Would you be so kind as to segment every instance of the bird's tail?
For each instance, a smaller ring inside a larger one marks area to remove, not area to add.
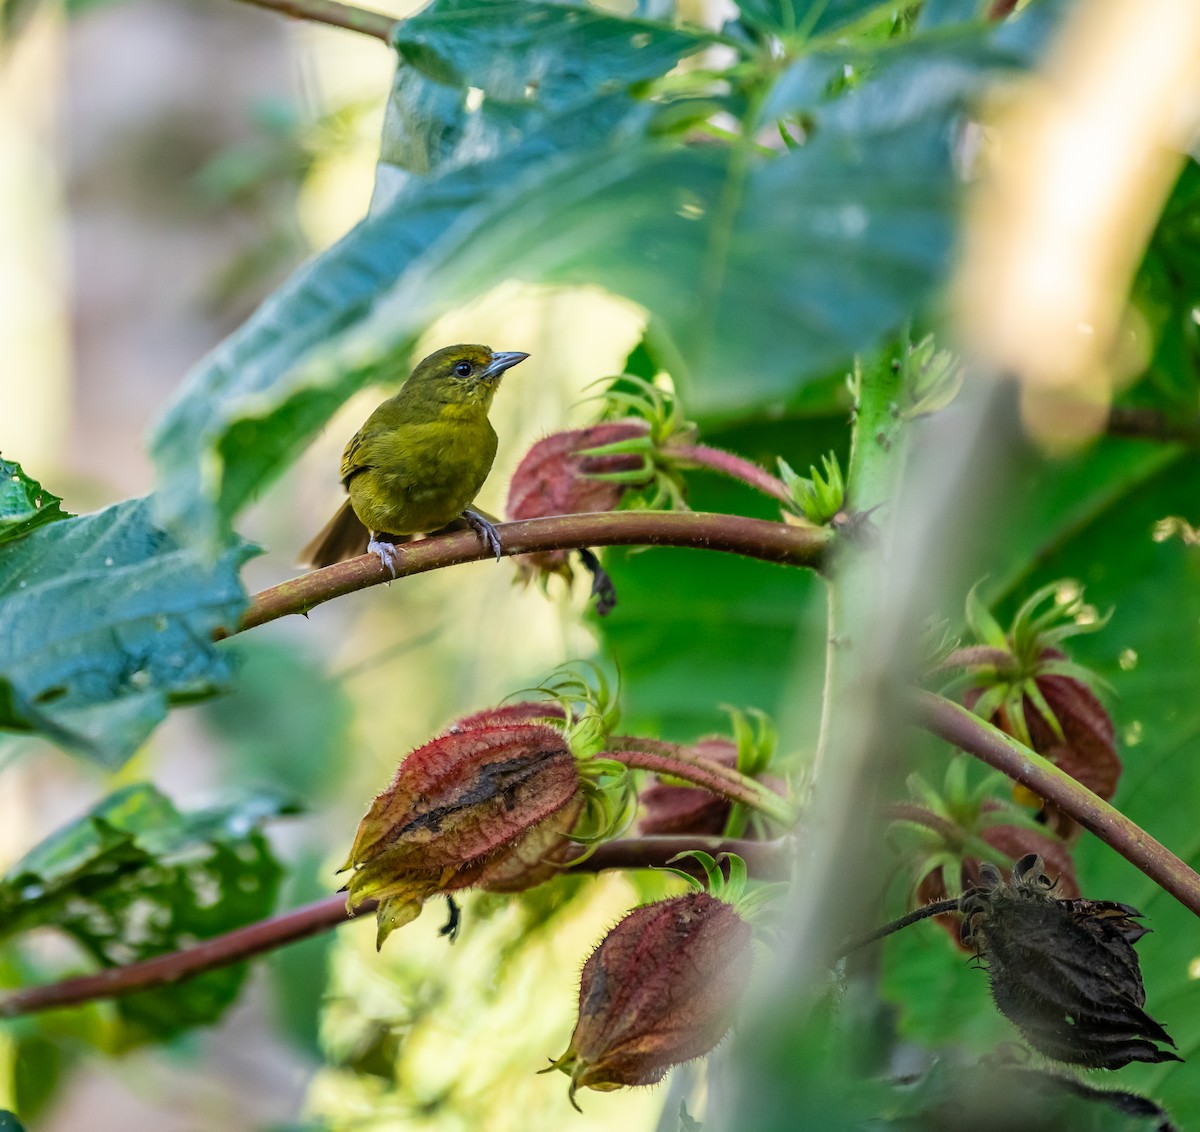
[[[320,568],[366,553],[369,536],[368,530],[358,518],[347,499],[333,517],[320,532],[301,552],[298,565],[302,567]]]

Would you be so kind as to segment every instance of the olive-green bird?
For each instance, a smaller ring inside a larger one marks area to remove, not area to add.
[[[342,457],[340,475],[349,497],[335,516],[302,553],[302,564],[320,567],[368,552],[375,553],[395,577],[397,560],[392,538],[433,532],[461,519],[478,532],[486,547],[500,557],[500,539],[493,524],[469,507],[490,471],[497,449],[497,437],[487,415],[502,374],[530,355],[520,352],[493,352],[488,346],[468,344],[445,347],[421,361],[397,394],[380,405],[348,443]]]

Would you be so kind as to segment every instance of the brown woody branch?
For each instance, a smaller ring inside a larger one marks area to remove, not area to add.
[[[799,527],[734,515],[687,512],[632,511],[592,513],[525,520],[497,525],[504,556],[540,551],[611,546],[674,546],[732,553],[782,564],[820,568],[825,560],[834,534],[827,529]],[[255,595],[233,632],[243,631],[288,615],[303,614],[331,599],[393,579],[376,555],[368,554],[291,579]],[[474,531],[464,531],[441,535],[397,546],[397,578],[450,566],[492,558]]]
[[[276,11],[288,16],[341,28],[374,37],[388,44],[397,19],[382,13],[361,9],[332,0],[243,0],[243,2]]]
[[[612,759],[629,767],[677,778],[734,802],[740,803],[789,827],[793,824],[796,816],[787,800],[760,782],[733,769],[691,753],[682,745],[630,736],[612,736],[603,757]]]
[[[1054,804],[1124,857],[1191,911],[1200,916],[1200,876],[1184,862],[1128,818],[1059,768],[959,705],[936,695],[919,691],[916,701],[918,719],[923,727],[1023,785],[1039,797]]]
[[[672,444],[666,450],[674,461],[693,467],[702,467],[737,480],[785,504],[791,505],[794,501],[791,493],[785,483],[756,464],[726,451],[706,445],[680,445]]]
[[[1193,445],[1200,443],[1200,418],[1170,418],[1158,409],[1133,406],[1111,408],[1106,430],[1109,435],[1129,439],[1142,439],[1168,443],[1175,442]]]
[[[363,902],[353,913],[347,911],[345,896],[339,894],[210,939],[183,950],[91,974],[14,992],[0,1000],[0,1018],[10,1017],[119,997],[179,983],[218,968],[241,962],[347,923],[375,909],[374,901]],[[735,853],[745,860],[751,876],[776,879],[787,877],[792,850],[787,842],[726,841],[709,837],[656,837],[619,840],[599,845],[588,858],[569,867],[566,872],[593,873],[612,868],[644,868],[665,866],[677,854],[690,850],[702,850],[711,854]],[[685,861],[678,866],[687,871],[698,871]]]

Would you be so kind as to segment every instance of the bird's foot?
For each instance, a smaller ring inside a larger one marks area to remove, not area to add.
[[[463,513],[463,518],[472,529],[477,532],[486,548],[493,553],[498,561],[502,556],[502,551],[499,533],[496,527],[482,515],[470,509],[466,509]]]
[[[393,543],[380,540],[378,531],[371,531],[367,549],[369,553],[375,554],[389,571],[393,579],[397,577],[397,569],[398,560],[397,549]]]

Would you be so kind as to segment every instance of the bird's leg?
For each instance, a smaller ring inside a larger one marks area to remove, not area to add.
[[[369,553],[375,554],[389,571],[393,579],[397,576],[396,568],[398,561],[397,550],[393,543],[379,539],[380,532],[373,530],[369,532],[370,536],[367,549]]]
[[[461,908],[450,893],[445,894],[448,907],[448,922],[440,928],[438,934],[447,938],[451,944],[456,941],[461,923]]]
[[[501,544],[498,530],[490,521],[476,511],[468,508],[463,511],[462,517],[472,529],[478,533],[486,548],[495,554],[496,559],[500,560],[502,553]]]

